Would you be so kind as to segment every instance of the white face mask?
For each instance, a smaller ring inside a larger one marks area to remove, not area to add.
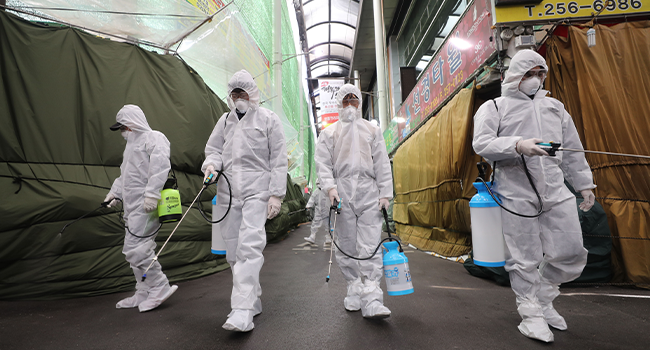
[[[521,82],[519,86],[519,90],[525,94],[530,96],[535,94],[540,88],[541,84],[541,80],[537,77],[531,77],[531,78],[521,81]]]
[[[121,136],[126,140],[128,140],[128,135],[129,137],[130,131],[128,130],[121,130]]]
[[[358,110],[356,107],[352,106],[348,106],[344,108],[343,108],[341,112],[340,119],[343,121],[353,121],[356,117],[357,112]]]
[[[243,113],[247,112],[248,108],[249,108],[250,104],[248,100],[241,99],[237,99],[235,102],[236,109],[241,113]]]

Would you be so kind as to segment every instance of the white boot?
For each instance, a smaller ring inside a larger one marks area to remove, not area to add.
[[[308,236],[310,237],[304,237],[304,240],[312,244],[313,244],[317,243],[315,241],[315,236],[313,235]]]
[[[254,315],[254,310],[238,309],[234,309],[230,314],[226,322],[222,327],[227,330],[231,331],[242,332],[246,332],[251,331],[254,327],[253,319]]]
[[[138,307],[141,303],[147,299],[148,293],[144,290],[137,290],[135,294],[132,296],[121,300],[116,304],[116,308],[118,309],[125,308],[133,308]]]
[[[527,337],[546,342],[553,342],[554,338],[553,334],[550,330],[544,318],[540,304],[537,300],[530,300],[517,297],[518,312],[522,318],[522,321],[518,327],[520,332]]]
[[[362,316],[365,318],[385,318],[390,316],[391,312],[387,307],[383,305],[383,292],[380,287],[379,281],[365,280],[361,297],[361,304]]]
[[[347,290],[347,295],[344,300],[344,306],[346,310],[351,311],[359,311],[361,308],[361,301],[360,296],[363,288],[363,284],[361,278],[356,278],[358,279],[352,281],[348,281]]]
[[[553,284],[544,278],[541,278],[541,285],[537,294],[543,313],[543,315],[547,323],[552,327],[559,330],[566,330],[567,326],[566,322],[562,316],[554,309],[552,302],[560,293],[558,284]]]
[[[177,290],[178,286],[176,285],[169,286],[169,285],[166,281],[162,286],[156,287],[149,290],[148,298],[144,301],[138,305],[139,311],[144,312],[152,310],[158,307],[165,301]]]
[[[127,308],[134,308],[139,306],[139,304],[146,300],[148,296],[148,291],[147,293],[148,286],[143,282],[141,280],[143,272],[139,269],[133,268],[133,272],[136,279],[136,292],[133,296],[120,300],[116,305],[116,309]]]

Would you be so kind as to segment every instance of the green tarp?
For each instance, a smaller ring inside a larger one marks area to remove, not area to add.
[[[98,207],[119,172],[125,142],[118,133],[109,131],[118,110],[125,104],[138,104],[145,113],[151,127],[164,133],[171,143],[171,158],[185,210],[199,191],[202,180],[201,168],[205,144],[218,118],[228,109],[195,72],[176,57],[159,55],[131,45],[98,38],[71,28],[49,27],[26,22],[10,14],[0,12],[0,169],[0,212],[3,216],[0,225],[0,299],[48,299],[96,295],[133,289],[135,279],[121,252],[125,232],[114,209],[101,209],[58,233],[65,224]],[[159,259],[171,282],[204,276],[228,267],[223,257],[210,253],[211,228],[196,209],[191,209]],[[299,215],[291,218],[281,217],[271,222],[270,240],[282,238],[290,226],[301,219]],[[288,191],[283,213],[304,204],[304,199],[290,196]],[[158,248],[167,238],[176,224],[165,224],[157,236]],[[215,188],[210,188],[201,199],[199,204],[209,213]]]

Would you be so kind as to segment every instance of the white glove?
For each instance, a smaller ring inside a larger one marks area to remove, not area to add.
[[[340,198],[336,188],[333,188],[328,191],[328,195],[330,200],[331,205],[334,206],[334,200],[336,200],[338,202],[340,202]]]
[[[381,211],[382,207],[383,208],[387,210],[388,210],[389,206],[389,200],[386,198],[380,198],[379,201],[379,210]]]
[[[540,143],[544,141],[541,139],[534,138],[532,139],[522,140],[516,143],[516,151],[520,154],[530,157],[535,156],[548,156],[548,153],[540,148],[536,143]]]
[[[204,173],[204,183],[210,174],[212,174],[214,175],[213,179],[216,179],[217,173],[215,170],[214,166],[210,165],[208,165]]]
[[[109,192],[105,198],[103,202],[109,202],[107,206],[107,207],[111,208],[110,207],[117,205],[118,201],[118,200],[114,199],[117,198],[114,193]]]
[[[272,219],[278,215],[280,211],[281,207],[281,199],[275,196],[271,196],[269,199],[268,204],[268,213],[267,218],[268,220]]]
[[[591,190],[582,190],[580,192],[584,200],[583,201],[579,206],[580,209],[585,212],[589,211],[593,206],[595,202],[595,196]]]
[[[158,201],[158,199],[147,197],[145,197],[143,207],[145,211],[145,212],[149,213],[152,212],[157,209]]]

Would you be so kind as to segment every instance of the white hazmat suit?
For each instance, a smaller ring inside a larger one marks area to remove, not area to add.
[[[352,104],[343,109],[343,98],[350,93],[360,99],[362,93],[352,84],[346,84],[341,87],[336,96],[339,109],[339,120],[321,132],[317,145],[315,159],[321,188],[333,198],[337,192],[341,200],[341,211],[337,219],[335,231],[339,247],[350,255],[363,258],[371,255],[381,240],[382,215],[378,207],[379,202],[387,204],[393,193],[392,174],[385,144],[380,128],[361,118],[361,105],[355,108]],[[380,281],[383,274],[382,267],[382,257],[380,253],[368,260],[354,260],[336,250],[336,260],[348,284],[348,292],[344,302],[345,308],[351,312],[361,309],[363,317],[388,317],[391,311],[383,305],[383,293],[380,287]]]
[[[114,182],[104,202],[113,202],[115,198],[121,198],[123,202],[126,230],[123,251],[134,273],[136,280],[136,294],[119,302],[116,308],[129,308],[138,307],[141,312],[148,311],[158,306],[176,291],[177,285],[170,286],[166,275],[162,272],[160,263],[156,261],[149,270],[145,282],[141,281],[142,275],[155,256],[155,232],[160,226],[156,205],[171,168],[170,161],[170,143],[162,133],[151,129],[142,110],[137,105],[125,105],[116,116],[117,123],[110,128],[115,131],[122,126],[122,134],[127,141],[123,156],[123,161],[120,167],[121,175]]]
[[[227,247],[226,259],[231,266],[233,277],[233,288],[231,298],[232,311],[223,327],[228,330],[245,332],[253,329],[253,316],[262,312],[260,297],[262,292],[259,282],[259,274],[264,261],[263,250],[266,245],[265,224],[268,216],[279,213],[279,202],[285,195],[288,164],[283,127],[280,118],[270,110],[259,106],[260,96],[259,91],[251,75],[247,71],[243,70],[234,74],[228,84],[228,104],[231,110],[219,119],[206,145],[205,151],[206,157],[202,167],[203,172],[222,170],[229,179],[232,187],[232,209],[220,224],[220,229]],[[217,206],[217,215],[221,217],[227,208],[230,194],[224,180],[218,183]],[[234,89],[244,90],[249,96],[248,101],[233,101],[230,96]],[[245,114],[240,120],[236,112],[240,107]]]
[[[329,213],[330,203],[327,195],[319,188],[315,187],[311,196],[305,208],[311,208],[313,211],[313,218],[311,222],[311,229],[310,236],[305,238],[306,241],[314,244],[316,243],[316,234],[326,225],[329,218]],[[327,244],[332,241],[328,231],[325,238],[325,243]]]
[[[502,210],[503,231],[509,254],[505,268],[509,273],[512,288],[515,293],[519,313],[523,320],[518,328],[526,336],[548,342],[553,341],[553,335],[547,325],[562,330],[566,329],[566,323],[553,307],[551,302],[559,293],[558,284],[573,280],[580,275],[586,263],[587,253],[583,246],[581,226],[579,222],[575,197],[564,184],[565,179],[576,189],[593,197],[591,189],[595,188],[591,172],[583,153],[577,152],[559,152],[554,156],[525,156],[526,165],[543,202],[543,212],[538,218],[526,218],[514,215]],[[552,141],[561,142],[563,147],[578,149],[583,148],[572,119],[560,101],[546,96],[549,91],[541,90],[541,79],[538,86],[533,86],[534,95],[529,96],[520,90],[531,91],[531,84],[522,84],[524,75],[536,67],[542,67],[542,72],[548,69],[543,57],[531,50],[521,50],[513,57],[502,85],[502,97],[484,103],[474,117],[473,149],[491,163],[496,161],[494,173],[495,184],[493,188],[507,209],[526,215],[535,215],[538,210],[538,200],[527,178],[520,153],[531,155],[546,155],[535,143]]]

